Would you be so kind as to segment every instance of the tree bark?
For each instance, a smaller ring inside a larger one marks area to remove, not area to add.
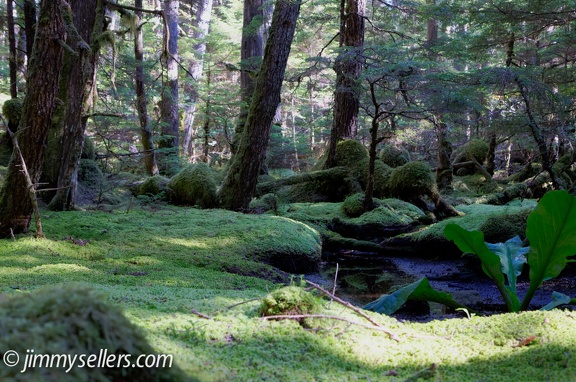
[[[331,131],[326,167],[333,167],[337,143],[344,138],[355,136],[358,128],[358,118],[360,102],[359,97],[358,80],[362,73],[364,36],[365,25],[364,18],[366,0],[346,0],[346,7],[345,12],[341,12],[341,17],[345,16],[345,21],[341,23],[340,33],[341,39],[341,44],[345,49],[336,60],[334,67],[337,76],[334,97],[334,104],[333,123]]]
[[[198,98],[198,83],[203,75],[204,57],[206,50],[206,38],[208,34],[213,4],[213,0],[202,0],[198,2],[198,7],[192,24],[195,54],[193,59],[191,59],[188,65],[188,83],[183,87],[188,99],[187,101],[188,105],[184,109],[184,129],[183,156],[188,157],[192,151],[196,106]]]
[[[164,12],[166,23],[164,32],[166,36],[166,45],[164,55],[164,62],[166,66],[166,79],[162,93],[161,110],[161,134],[162,136],[158,142],[158,147],[166,149],[164,154],[161,157],[160,165],[162,172],[169,174],[173,173],[176,168],[176,161],[178,156],[179,146],[179,124],[178,105],[179,101],[178,82],[178,18],[179,0],[164,0]]]
[[[8,31],[9,51],[9,66],[10,88],[10,94],[12,98],[17,98],[18,91],[17,88],[18,81],[17,80],[17,66],[16,59],[17,55],[16,48],[15,25],[14,21],[14,17],[13,0],[7,0],[6,4],[7,24]]]
[[[139,118],[141,140],[144,152],[144,164],[146,169],[146,173],[151,176],[159,173],[158,167],[156,161],[155,149],[153,139],[153,133],[149,125],[149,119],[147,109],[147,98],[144,83],[143,58],[143,41],[142,24],[137,27],[134,38],[134,50],[136,63],[135,72],[135,83],[137,99],[136,105]],[[135,8],[143,8],[142,0],[135,0]],[[143,11],[135,11],[140,21],[142,19]]]
[[[36,29],[36,4],[35,0],[24,0],[24,8],[23,6],[24,14],[24,21],[26,37],[26,51],[28,62],[30,61],[33,47],[34,40]]]
[[[257,182],[261,167],[264,161],[272,123],[280,100],[280,94],[288,58],[299,12],[300,6],[300,0],[277,0],[261,69],[257,77],[255,89],[251,102],[244,133],[223,184],[219,195],[223,208],[238,210],[246,209],[255,192]]]
[[[240,113],[231,144],[231,150],[232,154],[236,153],[244,130],[248,115],[252,96],[254,92],[257,74],[260,69],[261,61],[265,42],[264,37],[266,27],[265,26],[264,0],[244,0],[243,19],[243,25],[241,47],[240,81],[241,93],[241,100]]]
[[[76,53],[66,50],[64,54],[64,66],[65,70],[60,81],[60,93],[63,104],[59,109],[61,119],[56,119],[53,123],[54,136],[61,136],[61,144],[55,152],[57,156],[50,159],[57,161],[58,165],[56,192],[47,207],[53,210],[68,210],[74,207],[77,184],[77,174],[84,143],[87,117],[92,102],[93,90],[96,83],[95,79],[100,48],[98,37],[104,30],[104,15],[105,8],[103,0],[71,0],[72,11],[70,23],[66,27],[71,31],[67,43]],[[44,168],[49,169],[52,164],[48,160]]]
[[[32,183],[36,184],[39,180],[42,169],[50,121],[55,107],[63,52],[63,47],[60,42],[66,41],[66,29],[63,13],[70,12],[67,2],[63,0],[42,0],[40,8],[40,14],[37,25],[37,32],[34,44],[33,53],[28,67],[27,90],[27,95],[24,102],[23,111],[17,138],[22,150],[22,157],[26,164]],[[8,168],[4,183],[0,195],[0,237],[26,232],[29,226],[33,209],[32,202],[29,197],[29,188],[20,167],[20,159],[14,149]]]

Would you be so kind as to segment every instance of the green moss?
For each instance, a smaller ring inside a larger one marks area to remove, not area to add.
[[[471,140],[465,144],[464,148],[466,155],[470,155],[477,161],[481,164],[485,161],[489,153],[489,145],[485,140],[475,138]]]
[[[139,186],[138,195],[158,195],[165,191],[166,187],[169,182],[169,179],[160,175],[156,175],[151,177],[146,178],[143,183]]]
[[[98,165],[95,161],[88,159],[81,159],[80,162],[78,177],[79,181],[87,185],[87,186],[96,188],[102,183],[103,179],[103,174]]]
[[[355,140],[350,139],[339,142],[336,147],[335,161],[337,166],[343,166],[349,168],[355,168],[361,162],[368,158],[368,152],[366,148],[359,142]]]
[[[114,381],[129,379],[143,381],[174,381],[185,380],[178,367],[153,368],[121,367],[106,368],[102,367],[68,367],[55,367],[49,368],[31,367],[21,374],[25,367],[25,356],[31,348],[37,355],[54,354],[67,354],[87,357],[93,353],[97,357],[104,348],[109,355],[115,354],[117,362],[121,354],[129,354],[131,362],[135,362],[139,355],[153,354],[154,350],[146,341],[142,333],[126,319],[118,308],[107,302],[104,297],[86,286],[72,284],[65,286],[44,288],[29,294],[20,294],[0,303],[0,343],[3,349],[15,351],[20,354],[20,361],[17,366],[0,368],[0,376],[1,380],[84,381],[91,380]]]
[[[375,161],[374,180],[374,185],[373,196],[379,198],[389,197],[390,195],[389,180],[392,173],[393,169],[382,161],[378,159]],[[362,186],[365,188],[368,180],[369,166],[369,158],[367,158],[357,164],[357,170],[355,174],[361,182]]]
[[[292,315],[313,314],[319,312],[321,309],[321,304],[320,300],[309,292],[300,287],[294,286],[288,286],[275,290],[264,298],[259,309],[259,314],[263,316],[284,315]]]
[[[2,107],[2,113],[8,121],[11,130],[15,131],[18,126],[22,114],[23,100],[19,98],[13,98],[5,101]]]
[[[435,189],[436,186],[434,177],[428,165],[423,162],[415,161],[396,168],[390,176],[389,185],[392,195],[400,198],[404,200],[409,200],[422,195],[426,195]]]
[[[215,207],[217,203],[216,186],[211,170],[205,163],[199,163],[186,166],[183,170],[171,178],[167,186],[167,193],[171,201],[176,204],[189,205],[193,206],[197,205],[203,208],[210,208]]]
[[[278,201],[276,195],[272,193],[264,195],[257,199],[252,200],[249,205],[249,209],[254,212],[263,213],[269,211],[277,211],[278,207]]]
[[[393,168],[398,167],[410,162],[410,155],[408,151],[403,148],[399,148],[393,145],[385,145],[380,152],[379,155],[380,160],[387,165]]]
[[[85,136],[84,140],[84,144],[81,158],[84,159],[96,160],[96,151],[95,146],[93,141],[90,137],[86,136]]]
[[[364,213],[363,200],[364,202],[364,194],[360,193],[357,193],[350,196],[345,199],[341,206],[342,210],[346,216],[354,218],[354,217],[358,217]]]
[[[485,222],[480,225],[479,230],[484,233],[486,239],[494,243],[499,242],[503,242],[517,235],[524,239],[526,227],[527,219],[531,211],[530,209],[523,209],[512,213],[496,214],[489,217]]]

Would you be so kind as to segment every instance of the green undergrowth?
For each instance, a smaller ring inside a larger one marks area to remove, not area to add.
[[[43,224],[47,239],[41,240],[25,235],[0,242],[0,293],[25,296],[46,285],[78,283],[78,288],[91,287],[121,309],[129,321],[141,329],[147,341],[157,353],[172,354],[177,365],[190,376],[207,381],[345,381],[364,380],[397,382],[415,378],[419,372],[433,369],[431,380],[446,381],[510,380],[523,381],[576,381],[576,314],[560,310],[456,319],[426,323],[402,323],[393,318],[369,312],[365,313],[398,336],[399,343],[383,332],[344,321],[322,318],[306,319],[306,325],[297,320],[262,320],[259,312],[265,299],[283,300],[271,293],[280,285],[273,282],[282,273],[259,260],[273,249],[286,253],[316,253],[319,247],[317,232],[307,226],[284,217],[243,215],[232,212],[171,207],[152,211],[136,209],[129,212],[43,212]],[[313,312],[371,326],[369,322],[347,308],[325,298],[313,309],[287,309],[293,312]],[[294,206],[292,213],[306,214],[319,223],[341,213],[338,204]]]

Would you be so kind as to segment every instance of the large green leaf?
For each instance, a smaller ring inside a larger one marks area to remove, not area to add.
[[[494,244],[490,243],[486,243],[486,244],[490,251],[499,256],[502,271],[506,275],[510,290],[514,293],[516,293],[516,285],[517,277],[521,274],[523,266],[527,261],[526,255],[530,248],[528,247],[522,247],[522,241],[518,235],[513,238],[508,240],[504,243],[498,243]]]
[[[530,286],[522,304],[522,309],[526,309],[536,290],[544,281],[558,276],[568,262],[568,258],[576,253],[576,198],[565,191],[550,191],[539,202],[537,206],[528,218],[526,235],[530,242],[531,250],[528,255],[528,263],[530,267]]]
[[[396,311],[409,300],[428,301],[440,303],[445,305],[454,309],[462,308],[471,310],[455,301],[449,293],[436,291],[429,283],[428,279],[425,277],[417,281],[404,287],[389,295],[383,295],[376,300],[364,306],[363,309],[369,310],[388,315],[392,314]]]
[[[561,305],[570,304],[572,299],[571,298],[571,297],[555,291],[552,294],[552,299],[553,301],[549,303],[540,309],[540,310],[544,311],[548,311],[553,309]]]
[[[444,234],[447,239],[452,241],[465,253],[473,253],[477,255],[481,261],[482,267],[484,271],[495,283],[508,307],[509,311],[519,311],[520,303],[514,290],[505,286],[505,281],[502,269],[500,257],[492,252],[490,250],[484,241],[484,234],[480,231],[468,231],[455,224],[448,224],[444,230]]]

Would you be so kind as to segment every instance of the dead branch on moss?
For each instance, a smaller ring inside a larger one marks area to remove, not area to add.
[[[373,326],[354,321],[343,317],[327,315],[317,314],[305,314],[301,315],[284,315],[264,316],[259,319],[266,320],[292,319],[300,320],[307,318],[321,318],[342,321],[368,329],[380,331],[386,334],[392,339],[400,343],[400,340],[397,336],[386,329],[380,326]]]
[[[380,324],[374,320],[365,313],[360,309],[334,295],[320,286],[308,280],[304,281],[335,301],[348,308],[352,310],[361,316],[374,325],[379,328],[378,330],[382,331],[388,334],[389,338],[399,341],[399,338],[393,333],[389,331]]]
[[[193,309],[191,309],[191,313],[196,315],[201,318],[206,319],[211,319],[213,318],[209,316],[199,312],[197,310]]]
[[[299,184],[309,182],[326,180],[331,181],[341,181],[347,177],[348,171],[343,167],[335,167],[329,169],[300,174],[289,177],[267,182],[264,182],[257,185],[257,194],[261,195],[269,193],[280,188],[280,187]]]

